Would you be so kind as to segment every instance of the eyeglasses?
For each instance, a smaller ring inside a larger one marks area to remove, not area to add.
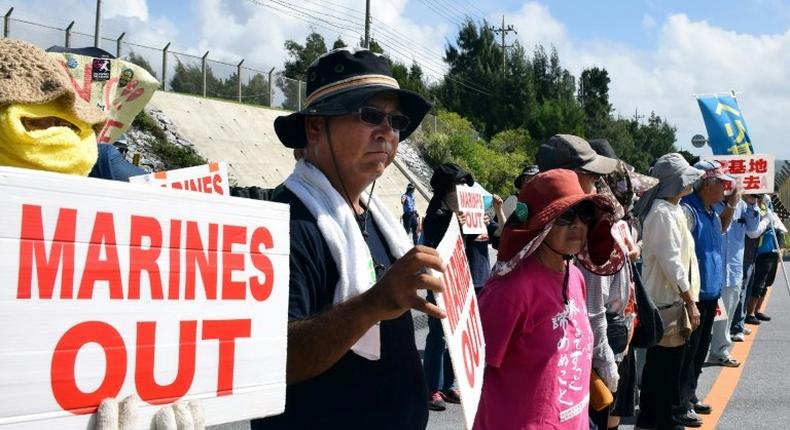
[[[358,111],[360,120],[368,124],[379,126],[386,117],[389,125],[393,130],[403,131],[408,128],[410,121],[408,116],[398,113],[388,113],[373,107],[361,107]]]
[[[560,226],[567,226],[572,224],[575,220],[577,218],[585,224],[589,224],[594,220],[596,208],[594,203],[588,201],[584,201],[569,209],[559,216],[554,222],[555,225]]]

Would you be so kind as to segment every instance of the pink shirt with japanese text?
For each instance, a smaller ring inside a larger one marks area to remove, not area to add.
[[[568,304],[563,303],[562,288],[564,274],[544,267],[534,257],[530,257],[506,276],[489,279],[479,299],[479,307],[486,344],[486,366],[481,398],[474,426],[475,430],[505,430],[509,429],[532,430],[560,429],[567,430],[589,430],[588,409],[593,337],[586,311],[584,279],[580,271],[571,263],[568,290]]]

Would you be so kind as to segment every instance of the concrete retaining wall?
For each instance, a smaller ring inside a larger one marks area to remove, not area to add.
[[[282,182],[294,168],[293,152],[280,143],[273,129],[273,120],[286,112],[277,110],[166,92],[157,92],[149,104],[153,107],[160,109],[174,122],[180,133],[193,142],[197,151],[209,160],[226,161],[230,166],[230,175],[241,186],[257,186],[272,188]],[[376,184],[375,194],[380,197],[397,217],[401,214],[400,196],[410,181],[392,164]],[[427,201],[417,194],[417,210],[423,215],[427,207]]]

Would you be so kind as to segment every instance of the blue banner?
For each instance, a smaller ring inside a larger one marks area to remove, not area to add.
[[[750,137],[742,114],[734,97],[729,95],[721,96],[703,96],[697,97],[707,131],[709,144],[714,155],[748,155],[754,153]]]

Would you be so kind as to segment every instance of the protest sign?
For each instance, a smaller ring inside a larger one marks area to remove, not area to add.
[[[140,397],[136,429],[149,429],[154,412],[172,401],[201,399],[207,425],[278,414],[284,410],[289,260],[289,210],[288,205],[244,199],[218,199],[206,195],[111,181],[4,167],[0,173],[0,297],[0,429],[87,429],[97,405],[105,398]]]
[[[172,170],[131,177],[129,181],[133,183],[144,183],[157,186],[201,192],[207,194],[213,194],[229,196],[228,165],[224,162],[211,162],[210,164]]]
[[[727,321],[728,319],[728,314],[727,314],[725,305],[721,296],[718,300],[714,315],[714,321]]]
[[[478,307],[462,237],[458,224],[454,216],[437,250],[448,270],[442,274],[444,292],[435,294],[437,305],[446,311],[448,317],[441,321],[456,378],[456,383],[461,395],[461,403],[467,428],[471,430],[481,394],[485,364],[485,345]]]
[[[463,227],[463,234],[484,234],[488,232],[484,221],[484,203],[482,193],[470,187],[462,185],[456,185],[456,191],[458,202],[459,211],[463,212],[466,218],[466,222]]]
[[[715,155],[703,155],[699,157],[703,160],[711,160],[718,161],[723,167],[723,172],[737,179],[738,187],[742,193],[751,194],[774,193],[775,164],[773,155],[764,155],[756,154],[754,155],[735,155],[731,156]],[[729,184],[725,184],[725,188],[729,190]]]
[[[146,105],[160,85],[152,75],[141,67],[129,62],[118,59],[97,58],[69,53],[50,53],[61,65],[68,74],[76,96],[96,106],[107,114],[109,118],[97,136],[98,143],[113,143],[128,129],[135,117]]]

